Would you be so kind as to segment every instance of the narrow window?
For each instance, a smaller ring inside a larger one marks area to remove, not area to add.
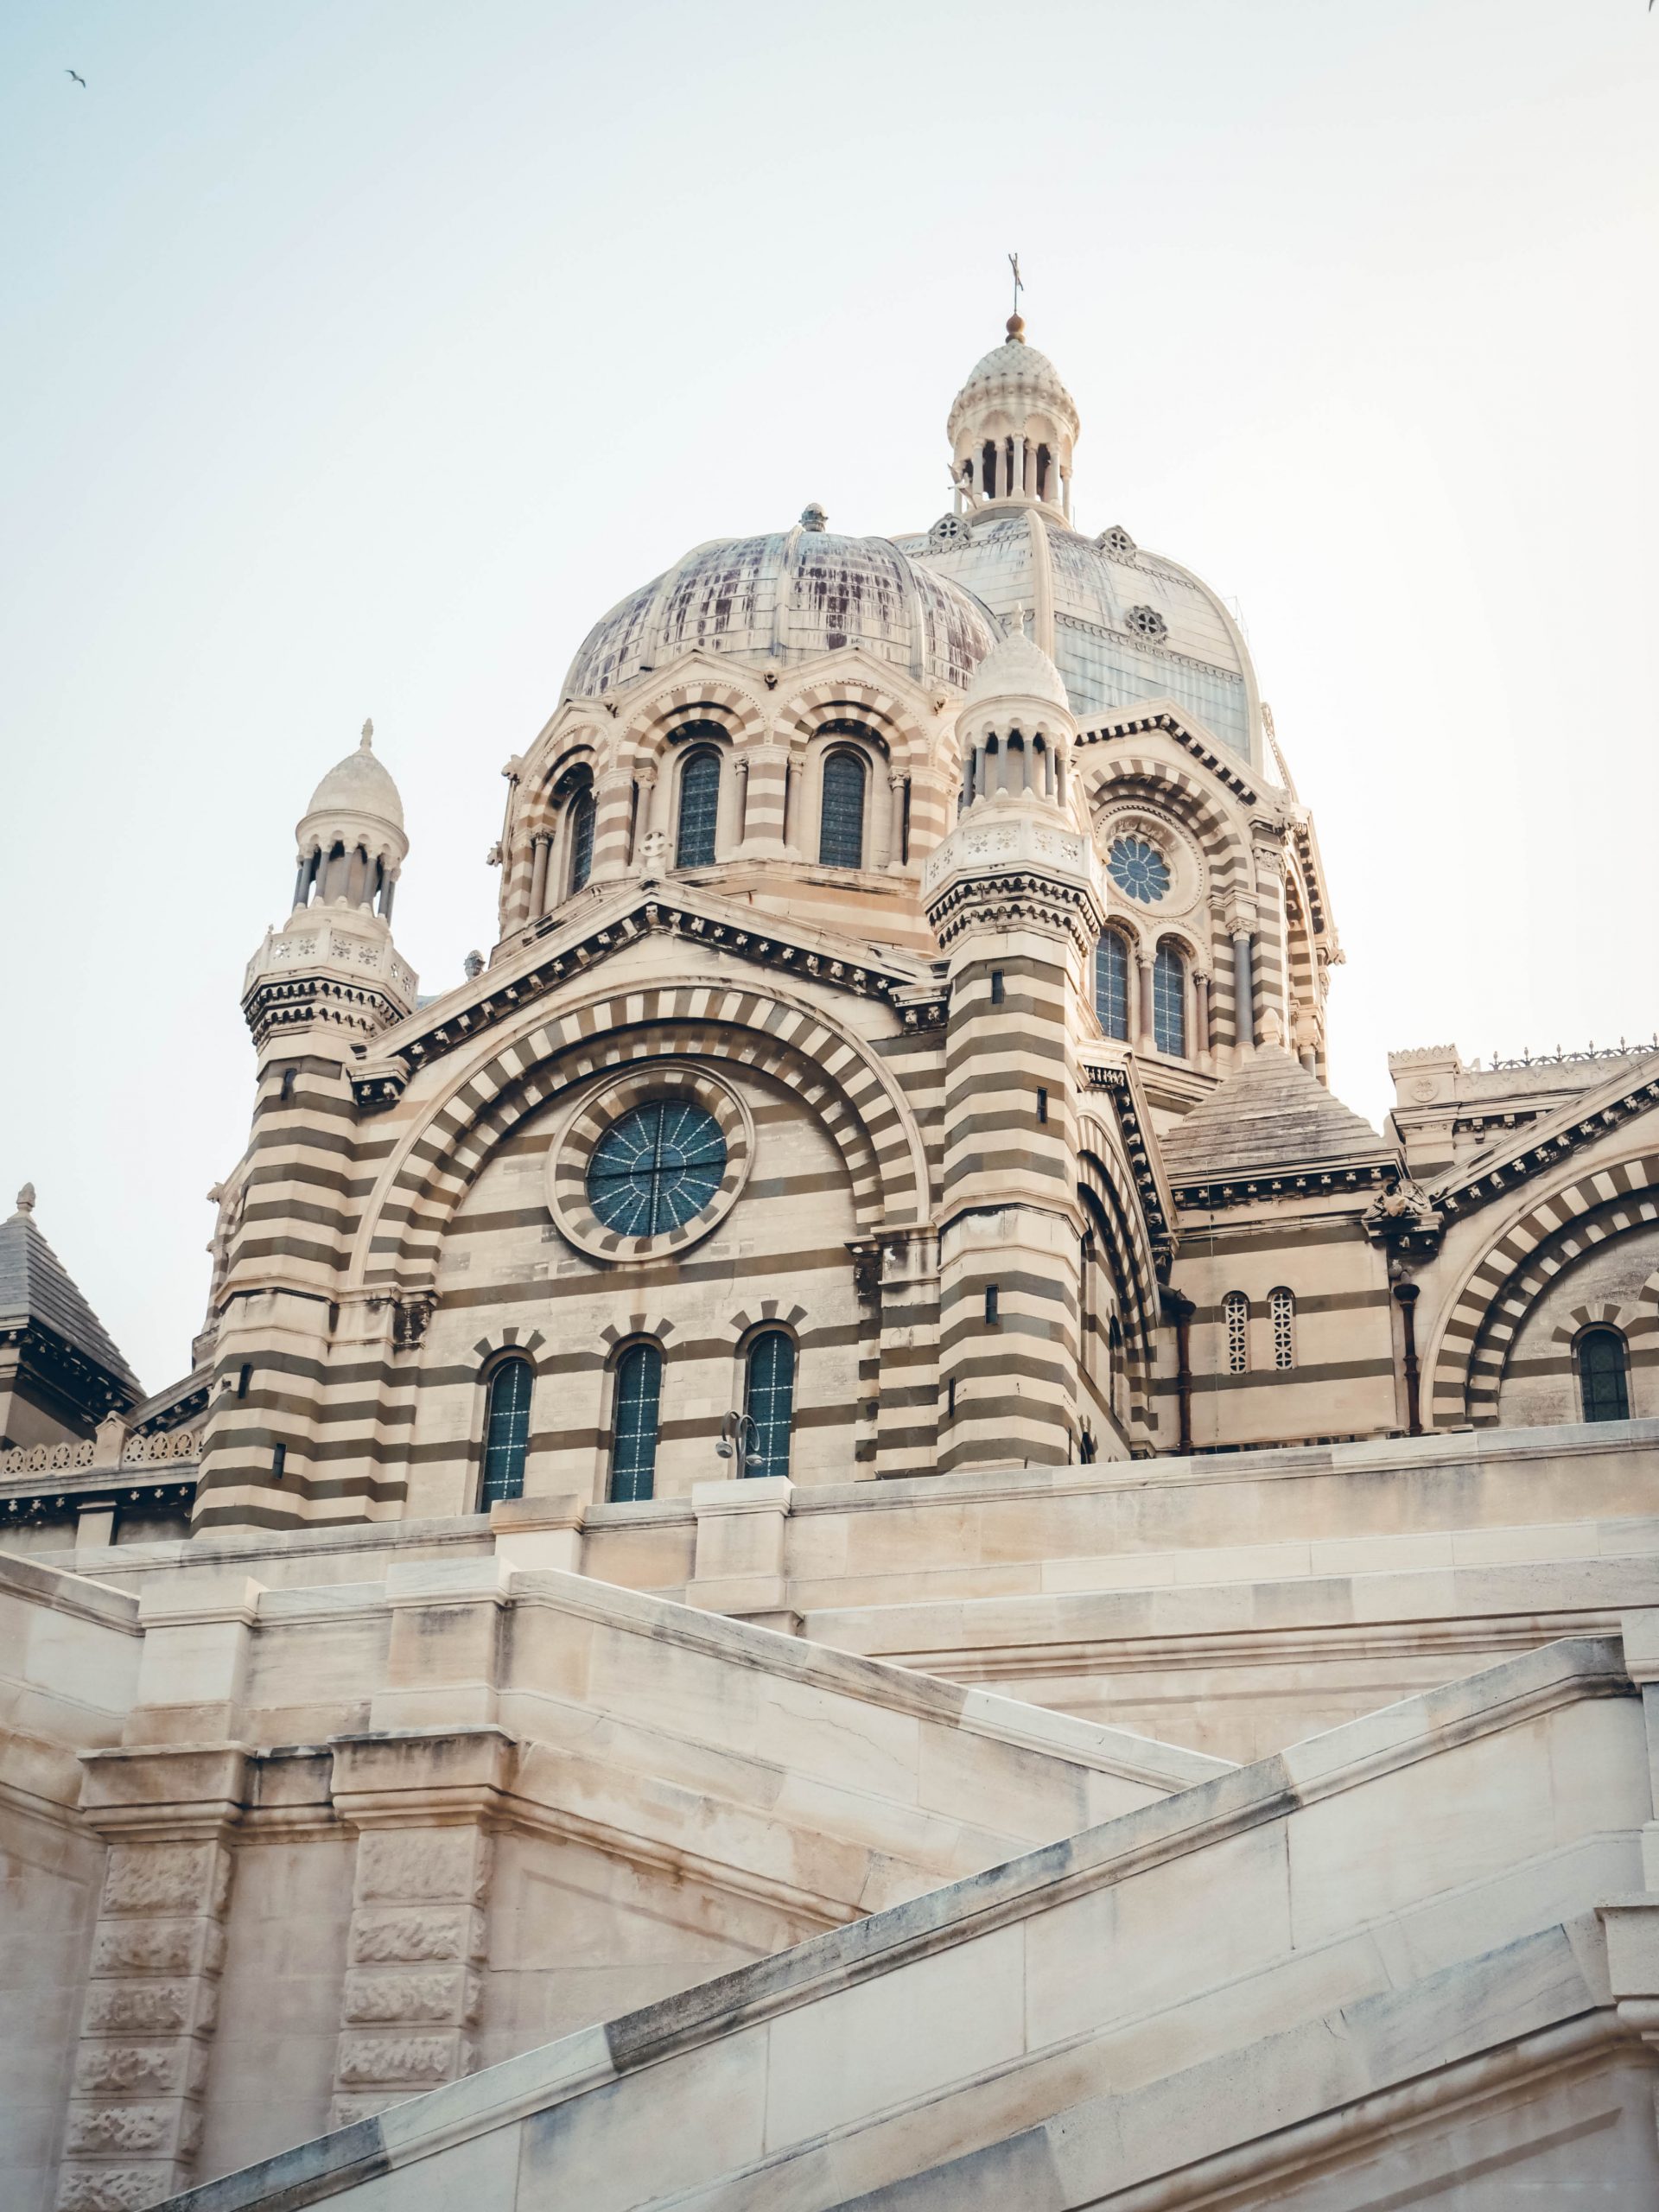
[[[280,1088],[280,1103],[288,1103],[292,1100],[296,1082],[296,1070],[290,1066],[283,1070]]]
[[[521,1497],[528,1440],[532,1372],[528,1360],[517,1357],[503,1363],[494,1372],[488,1385],[480,1510],[497,1502]]]
[[[240,1368],[235,1395],[238,1400],[245,1400],[247,1395],[252,1372],[252,1363],[243,1363]]]
[[[984,1319],[987,1325],[1000,1325],[1000,1299],[999,1286],[994,1282],[985,1286],[984,1299]]]
[[[721,772],[719,754],[706,747],[693,753],[683,766],[680,783],[676,865],[682,868],[711,865],[715,858],[715,840]]]
[[[1126,942],[1116,931],[1108,931],[1097,941],[1095,963],[1095,1006],[1102,1028],[1107,1037],[1127,1043],[1129,1034],[1128,961]]]
[[[957,1408],[957,1380],[953,1377],[949,1381],[947,1394],[947,1409],[948,1416],[954,1417]]]
[[[595,804],[591,785],[580,790],[571,799],[567,810],[569,865],[568,895],[573,895],[587,885],[592,868],[594,826]]]
[[[638,1344],[627,1348],[618,1363],[609,1497],[614,1502],[640,1502],[653,1496],[655,1456],[658,1440],[662,1362],[660,1351],[652,1344]]]
[[[995,499],[996,492],[995,446],[988,441],[983,444],[982,457],[982,485],[985,499]]]
[[[758,1478],[788,1475],[792,1421],[795,1351],[791,1339],[783,1331],[769,1330],[755,1338],[748,1352],[745,1409],[755,1422],[754,1453],[759,1464],[745,1471]]]
[[[1228,1372],[1234,1375],[1244,1374],[1248,1369],[1248,1300],[1242,1292],[1236,1291],[1227,1294],[1223,1303]]]
[[[866,772],[862,756],[846,747],[830,752],[823,764],[821,810],[820,863],[825,866],[855,868],[862,867]]]
[[[990,983],[990,996],[992,1004],[1000,1004],[1005,1001],[1005,986],[1004,971],[995,969],[991,974]]]
[[[1618,1331],[1605,1326],[1586,1330],[1578,1341],[1576,1354],[1583,1418],[1587,1422],[1628,1420],[1629,1414],[1625,1341]]]
[[[1046,1087],[1039,1086],[1037,1091],[1037,1118],[1039,1124],[1046,1124],[1048,1120],[1049,1093]]]
[[[273,1480],[279,1482],[284,1479],[287,1447],[285,1442],[278,1441],[273,1446],[272,1469]]]
[[[1186,1048],[1185,992],[1185,964],[1179,952],[1168,944],[1159,946],[1154,965],[1154,1040],[1158,1050],[1175,1057],[1185,1057]]]
[[[1294,1331],[1295,1302],[1294,1294],[1287,1287],[1279,1287],[1269,1293],[1268,1310],[1272,1337],[1274,1366],[1280,1370],[1291,1370],[1295,1364]]]

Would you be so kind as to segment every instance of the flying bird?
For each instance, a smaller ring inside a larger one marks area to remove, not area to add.
[[[73,69],[67,69],[66,73],[69,74],[75,82],[84,89],[87,88],[86,80]]]

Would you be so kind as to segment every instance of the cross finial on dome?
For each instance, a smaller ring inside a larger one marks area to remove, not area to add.
[[[373,724],[372,719],[365,719],[361,730],[359,750],[372,750]]]
[[[26,1216],[33,1212],[36,1201],[36,1192],[32,1182],[26,1182],[18,1192],[16,1200],[16,1211],[18,1214]]]

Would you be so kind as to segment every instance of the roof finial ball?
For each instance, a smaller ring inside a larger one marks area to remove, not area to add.
[[[1024,344],[1026,327],[1024,318],[1016,312],[1007,319],[1006,328],[1007,339],[1010,342]]]

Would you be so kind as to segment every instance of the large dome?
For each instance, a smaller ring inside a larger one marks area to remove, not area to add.
[[[706,543],[625,599],[594,626],[575,658],[563,688],[567,698],[601,696],[695,648],[782,667],[850,645],[925,685],[965,690],[979,662],[996,642],[1001,628],[974,594],[934,564],[920,565],[885,537],[846,537],[824,530],[811,508],[802,524],[785,532]]]
[[[1052,598],[1055,659],[1075,713],[1083,725],[1154,697],[1173,699],[1239,755],[1259,760],[1259,710],[1249,656],[1237,627],[1217,596],[1179,564],[1139,550],[1123,530],[1111,529],[1091,540],[1030,506],[1000,502],[967,514],[944,518],[930,533],[897,541],[901,550],[930,572],[965,587],[1001,620],[1020,607],[1041,611]]]

